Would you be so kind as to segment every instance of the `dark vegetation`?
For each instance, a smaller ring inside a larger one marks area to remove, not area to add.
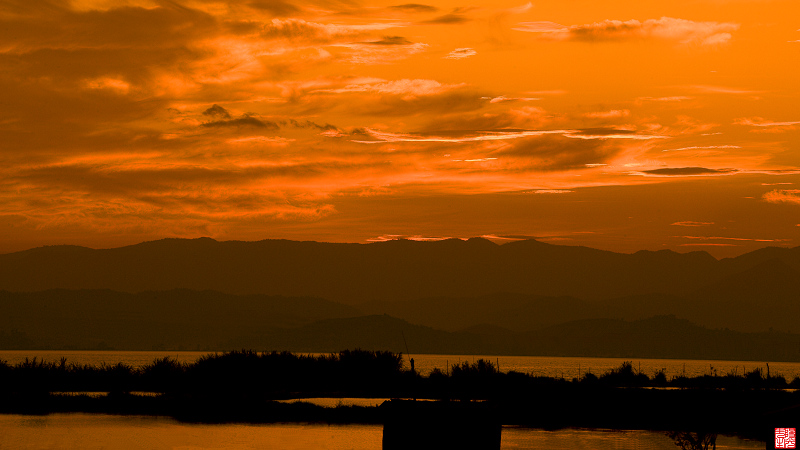
[[[123,363],[94,366],[69,363],[65,357],[58,362],[30,359],[12,365],[0,359],[0,392],[104,392],[205,393],[226,394],[240,392],[276,399],[312,397],[395,397],[441,399],[485,400],[514,396],[530,390],[559,387],[579,389],[602,388],[707,389],[735,391],[800,389],[800,377],[787,381],[782,375],[765,375],[760,367],[743,374],[706,375],[694,377],[675,376],[668,379],[662,370],[651,375],[637,371],[630,362],[623,363],[620,367],[600,375],[585,371],[579,379],[541,377],[513,371],[501,373],[491,361],[480,359],[472,364],[466,361],[451,365],[446,371],[436,368],[426,377],[404,366],[402,354],[383,351],[350,350],[324,355],[304,355],[287,352],[257,352],[249,350],[204,355],[193,363],[181,363],[168,357],[160,358],[138,369]]]
[[[497,423],[552,428],[569,426],[661,430],[692,430],[700,432],[737,434],[760,439],[775,420],[800,420],[800,395],[790,388],[800,388],[800,378],[789,381],[780,376],[766,375],[758,369],[741,375],[733,374],[667,378],[663,372],[652,374],[638,373],[629,362],[602,375],[584,373],[580,379],[556,379],[515,372],[500,372],[491,361],[464,362],[423,376],[404,367],[401,354],[358,350],[318,356],[306,356],[283,352],[262,353],[238,351],[206,356],[188,365],[164,357],[138,369],[124,364],[93,366],[31,360],[12,365],[0,361],[0,412],[34,414],[71,411],[168,415],[184,420],[204,422],[240,422],[309,421],[383,423],[387,413],[383,409],[356,407],[321,408],[305,403],[284,404],[273,400],[314,397],[354,397],[438,399],[454,405],[485,401],[485,414]],[[81,392],[106,392],[94,398]]]

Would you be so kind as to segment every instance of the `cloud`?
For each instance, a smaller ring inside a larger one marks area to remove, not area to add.
[[[498,96],[496,97],[481,97],[482,100],[489,100],[489,103],[495,103],[512,102],[521,101],[525,102],[530,101],[536,101],[540,100],[539,98],[521,97],[514,97]]]
[[[527,3],[516,7],[510,8],[506,11],[511,14],[521,14],[529,11],[533,8],[533,4],[530,2]]]
[[[366,128],[362,132],[374,140],[354,140],[353,142],[365,144],[375,144],[383,142],[430,142],[455,143],[489,141],[500,141],[550,135],[558,135],[568,138],[586,140],[614,140],[618,139],[629,140],[644,140],[665,138],[664,136],[644,135],[639,135],[627,130],[605,129],[601,128],[597,129],[575,130],[562,129],[544,130],[472,130],[440,132],[432,131],[425,133],[392,133]]]
[[[696,240],[719,240],[742,241],[765,242],[785,242],[791,239],[771,239],[749,238],[726,237],[716,236],[672,236],[675,238],[680,238]]]
[[[646,134],[639,134],[630,130],[611,128],[589,128],[576,131],[577,132],[565,134],[566,137],[577,139],[591,140],[596,139],[602,140],[611,139],[649,140],[660,139],[668,139],[669,136]]]
[[[107,89],[122,94],[126,94],[130,91],[131,85],[124,80],[108,77],[100,77],[86,82],[86,86],[90,89]]]
[[[470,8],[464,8],[460,7],[456,8],[450,13],[439,16],[433,19],[422,22],[424,24],[459,24],[467,22],[471,20],[462,13],[466,12]]]
[[[366,133],[375,140],[368,141],[362,140],[354,140],[354,142],[366,144],[374,144],[386,142],[429,142],[456,143],[516,139],[534,136],[541,136],[549,134],[562,134],[569,133],[569,130],[548,130],[544,131],[540,130],[508,131],[489,131],[456,136],[416,135],[412,134],[392,133],[385,132],[369,129],[365,129]]]
[[[361,35],[366,33],[404,26],[404,24],[396,22],[388,23],[379,23],[352,25],[334,24],[326,24],[291,18],[289,19],[274,19],[264,24],[260,34],[264,39],[274,39],[305,40],[319,42],[329,41],[334,38]]]
[[[531,193],[536,194],[562,194],[571,193],[575,192],[573,190],[557,189],[539,189],[531,192]]]
[[[458,239],[467,240],[464,238],[455,238],[448,236],[435,236],[413,235],[405,235],[387,234],[383,235],[366,239],[367,242],[384,242],[398,240],[406,240],[426,242],[439,241],[451,239]]]
[[[766,91],[761,91],[727,87],[721,86],[699,85],[693,85],[688,87],[689,89],[700,92],[707,93],[722,94],[745,95],[752,95],[761,94]]]
[[[711,22],[702,22],[666,17],[658,19],[649,19],[642,22],[635,20],[622,21],[618,20],[606,20],[589,24],[565,26],[554,22],[520,22],[513,30],[536,33],[542,36],[559,40],[571,40],[592,42],[649,39],[658,39],[676,41],[682,44],[694,44],[712,46],[727,43],[732,37],[731,33],[739,28],[739,24]]]
[[[401,36],[384,36],[380,41],[365,42],[365,44],[378,45],[410,45],[414,43]]]
[[[736,246],[735,244],[723,243],[685,243],[679,245],[683,247],[698,246],[719,247],[732,247]]]
[[[539,236],[525,235],[506,235],[490,234],[486,234],[486,235],[479,236],[490,240],[506,240],[515,241],[524,240],[537,239]]]
[[[666,97],[637,97],[637,101],[641,102],[641,101],[664,102],[679,102],[693,99],[693,97],[683,96],[670,96]]]
[[[450,52],[447,56],[443,57],[449,59],[462,59],[470,57],[476,55],[478,52],[471,48],[458,48]]]
[[[673,149],[665,149],[661,152],[668,152],[683,151],[692,150],[715,149],[740,149],[740,146],[732,145],[714,145],[710,146],[695,146],[685,147]]]
[[[523,106],[514,108],[504,108],[491,114],[481,110],[467,113],[451,113],[431,117],[426,125],[420,130],[429,134],[436,134],[441,133],[445,130],[456,131],[462,134],[470,132],[491,130],[500,131],[515,131],[542,129],[549,127],[554,117],[542,108],[534,106]],[[489,105],[499,105],[503,106],[506,102],[505,97],[495,102],[491,102],[496,98],[480,96],[478,106],[482,108],[486,107],[486,100],[489,100]]]
[[[508,162],[508,169],[523,172],[543,172],[576,171],[590,170],[589,164],[595,165],[609,162],[625,151],[626,144],[620,141],[598,140],[579,140],[569,139],[563,135],[549,135],[533,136],[516,139],[497,149],[491,154]]]
[[[670,225],[674,226],[693,227],[698,227],[714,225],[716,223],[712,222],[707,222],[685,221],[681,221],[679,222],[675,222]]]
[[[276,130],[280,128],[275,122],[267,121],[263,121],[250,115],[245,114],[241,117],[234,119],[225,119],[202,123],[201,126],[211,128],[238,127],[251,127],[268,129],[272,130]]]
[[[423,13],[430,12],[434,12],[438,11],[438,8],[433,6],[422,4],[403,4],[399,5],[391,6],[390,8],[397,10],[408,12]]]
[[[142,48],[151,50],[185,44],[195,39],[215,34],[218,23],[213,16],[199,10],[169,2],[161,2],[158,6],[151,8],[128,6],[99,10],[76,11],[68,7],[69,2],[58,2],[37,8],[25,7],[25,13],[0,22],[0,42],[11,43],[11,51],[18,54],[31,52],[40,49],[122,49]]]
[[[355,64],[384,64],[399,60],[424,51],[428,48],[428,44],[422,43],[413,43],[400,36],[385,37],[379,41],[343,44],[334,44],[335,46],[348,48],[353,51],[348,60],[348,62]]]
[[[647,170],[641,172],[642,174],[658,176],[696,176],[719,175],[731,175],[740,171],[737,169],[732,169],[728,168],[724,169],[714,169],[699,167],[683,167],[679,168],[666,168]]]
[[[626,109],[621,110],[615,110],[595,112],[588,113],[584,114],[585,117],[592,118],[608,119],[617,118],[621,118],[630,116],[630,111]]]
[[[316,92],[347,93],[362,92],[395,95],[403,96],[406,99],[411,99],[417,97],[439,95],[443,93],[464,87],[464,84],[443,84],[435,80],[421,79],[403,79],[392,81],[383,81],[376,83],[364,83],[347,85],[344,88],[320,90]]]
[[[256,0],[248,3],[249,6],[258,10],[265,11],[273,16],[280,17],[286,17],[295,15],[301,11],[298,7],[282,0]]]
[[[800,190],[795,189],[785,190],[776,189],[765,193],[762,197],[764,201],[771,203],[787,203],[791,204],[800,205]]]
[[[202,115],[211,117],[215,119],[220,119],[224,120],[231,119],[231,116],[228,111],[224,108],[216,104],[215,104],[201,113],[204,114]]]
[[[786,121],[780,122],[772,121],[759,117],[752,117],[750,118],[743,118],[737,119],[732,123],[739,125],[755,127],[760,128],[762,132],[778,132],[778,133],[797,129],[800,124],[800,121]]]

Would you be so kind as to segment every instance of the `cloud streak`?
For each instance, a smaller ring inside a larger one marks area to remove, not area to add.
[[[570,40],[590,42],[619,41],[627,40],[656,39],[675,41],[682,44],[693,44],[707,46],[713,46],[728,43],[732,38],[732,33],[740,28],[738,24],[713,22],[697,22],[689,20],[667,17],[662,17],[658,19],[649,19],[642,22],[635,20],[622,21],[618,20],[607,20],[586,24],[566,26],[552,22],[521,22],[513,30],[538,34],[543,37],[558,40]]]
[[[788,190],[784,190],[776,189],[763,194],[762,199],[767,202],[779,204],[784,203],[789,204],[800,205],[800,190],[792,189]]]
[[[478,52],[471,48],[456,48],[443,58],[450,59],[464,59],[476,55]]]
[[[650,176],[664,176],[668,177],[677,176],[706,176],[729,175],[739,172],[739,170],[730,168],[718,169],[714,169],[699,167],[681,167],[677,168],[665,168],[646,170],[639,173]]]
[[[750,118],[742,118],[734,120],[734,124],[738,125],[754,127],[759,131],[766,132],[778,132],[778,133],[797,129],[800,125],[800,121],[783,121],[781,122],[768,120],[761,117],[752,117]]]

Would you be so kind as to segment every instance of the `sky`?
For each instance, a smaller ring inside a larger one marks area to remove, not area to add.
[[[365,243],[397,238],[427,239],[485,237],[501,243],[525,238],[625,252],[641,250],[707,251],[716,257],[732,257],[764,246],[800,246],[800,4],[795,0],[546,1],[441,1],[422,3],[344,0],[160,1],[50,0],[3,0],[0,13],[0,254],[44,245],[71,244],[105,248],[170,237],[239,240],[283,239]]]

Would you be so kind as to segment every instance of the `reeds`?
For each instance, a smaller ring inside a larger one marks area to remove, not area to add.
[[[599,376],[587,372],[571,380],[560,378],[539,377],[516,372],[500,372],[492,361],[482,360],[453,364],[446,372],[436,368],[426,377],[404,367],[402,354],[357,349],[322,355],[304,355],[287,352],[259,352],[244,350],[205,355],[193,363],[183,363],[168,357],[160,358],[145,366],[136,368],[123,363],[92,365],[83,365],[69,362],[64,358],[54,362],[34,358],[11,364],[0,359],[0,392],[124,392],[141,391],[171,394],[221,395],[242,396],[251,395],[275,399],[311,396],[356,396],[446,398],[494,398],[544,386],[625,387],[724,389],[735,390],[800,388],[800,377],[790,383],[781,375],[765,375],[759,368],[742,374],[730,373],[722,376],[708,375],[694,377],[674,376],[669,380],[664,369],[650,376],[634,369],[632,363],[627,362]]]

